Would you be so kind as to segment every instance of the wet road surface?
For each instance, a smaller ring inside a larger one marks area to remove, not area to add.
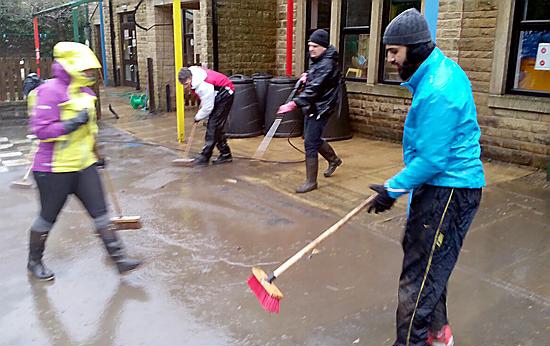
[[[397,284],[402,257],[400,239],[404,218],[402,209],[395,211],[392,217],[361,215],[319,247],[320,253],[295,265],[276,281],[285,295],[279,315],[270,315],[263,311],[246,284],[251,265],[259,265],[267,270],[274,268],[341,217],[340,213],[318,208],[270,188],[268,184],[254,184],[254,177],[269,175],[287,169],[284,165],[253,165],[244,160],[204,169],[173,167],[169,164],[179,153],[165,148],[134,143],[132,136],[107,127],[101,133],[102,152],[111,159],[108,168],[126,215],[141,215],[144,226],[142,230],[121,233],[129,254],[145,260],[143,267],[121,278],[106,258],[101,242],[94,234],[91,221],[78,201],[71,197],[59,218],[48,241],[44,262],[56,273],[55,283],[35,283],[26,275],[28,229],[38,210],[37,190],[12,190],[10,183],[25,174],[25,166],[10,167],[0,174],[0,295],[0,345],[102,345],[389,345],[393,342]],[[522,345],[531,346],[550,345],[550,196],[539,174],[521,180],[501,183],[486,189],[481,209],[469,234],[449,288],[449,314],[458,346]],[[19,126],[0,130],[0,137],[7,136],[11,141],[25,138],[25,130]]]

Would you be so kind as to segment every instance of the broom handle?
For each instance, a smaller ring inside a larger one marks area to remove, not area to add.
[[[107,189],[111,197],[118,217],[121,217],[122,215],[121,209],[113,186],[112,181],[109,174],[106,169],[107,168],[103,168],[105,180],[107,183]]]
[[[33,165],[32,161],[28,168],[23,178],[23,181],[26,181],[28,178],[32,169]]]
[[[290,267],[294,264],[306,254],[313,250],[315,248],[326,238],[334,233],[338,230],[345,224],[354,216],[359,212],[370,204],[374,199],[376,194],[371,196],[365,200],[359,205],[347,214],[332,226],[326,230],[315,239],[286,261],[280,266],[274,270],[273,275],[275,278],[279,276]]]
[[[32,142],[31,145],[31,149],[29,153],[30,154],[32,154],[31,162],[23,178],[23,181],[26,181],[28,178],[32,169],[34,162],[34,156],[36,153],[38,149],[38,144],[37,146],[36,142]]]
[[[193,127],[192,125],[191,133],[188,140],[186,148],[185,147],[184,157],[188,157],[190,152],[191,146],[194,136],[197,125],[198,122],[194,122]]]

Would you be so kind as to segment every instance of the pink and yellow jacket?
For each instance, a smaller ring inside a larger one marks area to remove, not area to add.
[[[84,169],[96,162],[97,158],[94,152],[95,137],[98,131],[96,120],[95,107],[96,96],[91,89],[83,85],[78,78],[73,77],[63,65],[64,61],[56,59],[52,66],[52,73],[54,77],[34,90],[29,97],[29,108],[32,109],[30,123],[31,131],[41,141],[34,158],[33,171],[48,172],[72,172]],[[89,122],[70,133],[65,133],[62,121],[72,118],[84,109],[88,109]]]

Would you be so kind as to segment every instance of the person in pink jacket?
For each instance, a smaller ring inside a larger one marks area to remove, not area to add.
[[[195,95],[199,97],[201,103],[199,110],[195,116],[195,122],[208,119],[205,140],[205,144],[201,152],[193,161],[193,166],[203,166],[208,165],[213,152],[214,147],[217,147],[220,153],[217,159],[213,160],[212,164],[220,164],[232,162],[232,155],[227,140],[224,129],[234,98],[234,86],[230,79],[221,73],[196,66],[192,66],[188,68],[182,68],[178,74],[178,78],[186,90],[191,90]]]

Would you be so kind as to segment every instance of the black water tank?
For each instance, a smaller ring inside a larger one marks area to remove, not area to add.
[[[272,75],[265,73],[256,73],[251,76],[254,82],[258,103],[258,107],[259,111],[262,116],[265,114],[265,109],[267,93],[268,91],[269,81],[272,77]]]
[[[259,112],[255,88],[252,78],[241,75],[236,75],[229,77],[235,87],[234,99],[225,128],[227,137],[238,138],[251,137],[261,135],[263,132],[264,119]]]
[[[265,131],[267,134],[277,115],[277,111],[280,106],[285,103],[287,99],[294,87],[298,79],[293,77],[277,77],[270,79],[267,96],[265,116]],[[296,137],[301,135],[303,130],[303,116],[301,110],[297,108],[297,109],[284,115],[283,120],[275,133],[274,137]]]
[[[339,104],[336,108],[333,113],[330,117],[323,133],[322,138],[328,141],[346,140],[352,138],[352,135],[349,117],[349,104],[347,94],[346,86],[344,81],[342,79],[339,100]]]

